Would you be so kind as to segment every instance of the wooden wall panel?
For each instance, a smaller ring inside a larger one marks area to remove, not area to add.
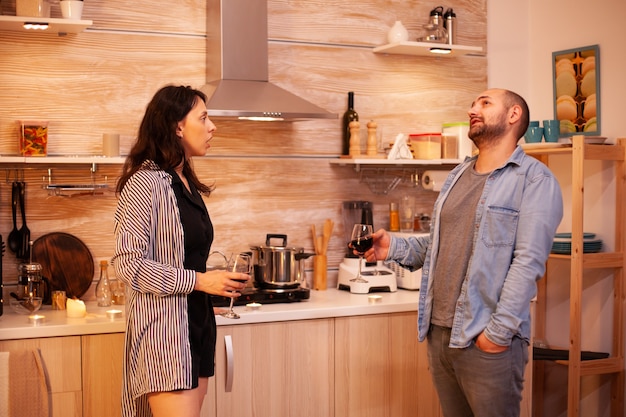
[[[50,154],[100,154],[102,133],[120,132],[122,154],[129,150],[147,102],[158,88],[167,83],[180,83],[200,87],[205,81],[206,60],[205,45],[206,2],[198,0],[163,6],[144,0],[122,4],[91,0],[85,5],[84,18],[93,20],[95,25],[82,33],[64,36],[0,31],[0,155],[13,155],[17,150],[17,120],[23,117],[50,119]],[[414,39],[427,19],[431,5],[404,1],[268,0],[269,50],[269,78],[273,82],[340,116],[347,106],[347,91],[355,91],[356,108],[363,122],[376,120],[386,140],[392,140],[399,133],[439,131],[442,122],[466,120],[470,103],[487,85],[487,57],[433,58],[373,54],[371,48],[385,42],[386,33],[395,20],[401,19]],[[406,192],[417,196],[418,211],[430,212],[436,194],[411,185],[409,172],[395,171],[405,180],[388,195],[375,195],[360,179],[360,174],[348,167],[331,166],[327,160],[340,154],[340,119],[276,123],[242,122],[216,118],[217,131],[208,157],[195,162],[203,180],[215,180],[218,188],[206,201],[217,230],[214,249],[237,251],[264,240],[266,233],[287,233],[290,243],[312,251],[310,225],[331,217],[337,226],[330,244],[329,268],[336,268],[343,257],[345,241],[341,216],[341,201],[358,199],[374,201],[375,226],[386,227],[389,201],[398,200]],[[101,196],[51,197],[42,189],[48,166],[30,166],[22,172],[27,182],[27,216],[33,239],[52,231],[67,231],[86,241],[96,262],[113,254],[113,214],[117,199],[111,191]],[[486,47],[486,0],[455,1],[449,4],[457,13],[460,43]],[[10,183],[16,172],[6,165],[0,165],[6,181],[0,181],[0,232],[5,239],[11,229]],[[89,166],[52,166],[55,175],[68,176],[82,182],[89,174]],[[14,254],[6,252],[3,271],[8,291],[17,276]],[[112,187],[121,167],[100,165],[96,176],[107,176]],[[3,13],[14,14],[14,0],[2,3]]]

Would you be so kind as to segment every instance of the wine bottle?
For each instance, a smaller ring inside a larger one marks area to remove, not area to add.
[[[349,155],[350,141],[350,130],[349,126],[350,122],[359,120],[358,113],[354,109],[354,92],[348,92],[348,107],[343,116],[343,124],[342,147],[342,155]]]

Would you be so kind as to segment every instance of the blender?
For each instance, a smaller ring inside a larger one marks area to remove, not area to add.
[[[395,273],[390,269],[383,265],[382,261],[378,261],[373,263],[364,262],[361,271],[362,276],[367,282],[364,283],[351,281],[357,274],[359,262],[359,257],[353,254],[353,250],[347,247],[347,242],[350,241],[352,229],[355,224],[369,224],[373,226],[373,204],[369,201],[345,201],[342,205],[342,216],[345,236],[346,248],[346,253],[344,259],[339,266],[338,279],[338,289],[350,291],[352,293],[366,294],[372,292],[393,292],[397,291],[397,286]]]

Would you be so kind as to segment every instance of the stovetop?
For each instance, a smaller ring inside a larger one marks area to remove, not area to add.
[[[291,289],[269,290],[254,288],[246,288],[242,291],[242,295],[234,300],[234,306],[239,306],[254,302],[262,304],[279,303],[286,303],[303,301],[310,298],[310,289],[298,287]],[[215,307],[228,307],[231,299],[229,297],[211,296],[212,302]]]

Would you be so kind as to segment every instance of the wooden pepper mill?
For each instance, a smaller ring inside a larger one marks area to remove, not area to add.
[[[359,131],[360,129],[360,125],[358,121],[353,121],[349,123],[350,137],[349,155],[352,157],[356,157],[361,155],[360,142],[360,135]]]
[[[368,134],[367,138],[366,155],[369,156],[377,156],[377,123],[372,120],[367,123]]]

